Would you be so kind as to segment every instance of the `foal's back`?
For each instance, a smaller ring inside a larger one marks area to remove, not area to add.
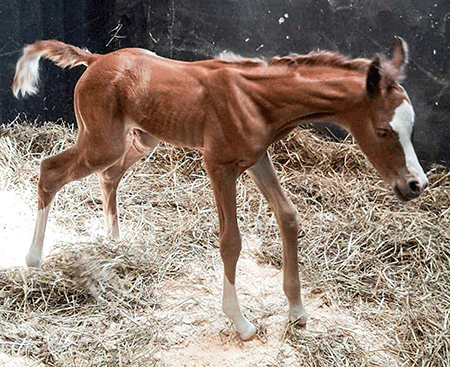
[[[111,118],[115,121],[124,123],[124,129],[139,128],[161,140],[180,146],[185,146],[199,148],[203,147],[204,124],[206,119],[212,123],[215,112],[211,110],[211,98],[218,90],[230,87],[219,83],[224,79],[217,75],[229,67],[226,63],[216,60],[193,62],[183,62],[166,59],[146,50],[133,48],[135,49],[124,49],[101,56],[89,67],[80,79],[75,90],[75,107],[79,112],[79,124],[90,124],[88,115],[92,114],[92,110],[111,110]]]

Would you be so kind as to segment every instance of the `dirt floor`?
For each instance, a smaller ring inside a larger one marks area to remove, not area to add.
[[[216,367],[233,366],[301,366],[294,349],[287,341],[285,335],[287,331],[287,302],[281,288],[282,280],[282,271],[270,265],[258,263],[256,251],[261,244],[258,238],[246,237],[237,276],[241,302],[245,311],[248,307],[265,316],[261,319],[253,320],[262,330],[255,339],[245,342],[240,341],[233,328],[221,311],[222,265],[217,249],[210,250],[206,256],[209,262],[206,266],[199,261],[193,260],[183,266],[183,276],[176,279],[169,279],[158,284],[154,291],[154,296],[161,301],[158,309],[153,312],[153,317],[157,319],[164,331],[152,352],[155,363],[159,366],[212,366]],[[335,306],[329,306],[324,295],[311,295],[307,286],[303,290],[305,304],[310,315],[307,331],[310,335],[318,336],[328,333],[330,329],[342,329],[373,353],[373,359],[386,366],[395,365],[395,358],[382,350],[388,340],[382,330],[349,314]],[[33,222],[33,211],[22,198],[13,193],[1,192],[3,204],[0,208],[0,220],[2,224],[0,239],[2,253],[1,266],[5,268],[19,265],[24,266],[24,259],[32,233],[32,226],[23,224]],[[91,236],[79,236],[60,227],[54,220],[50,220],[47,238],[47,250],[59,242],[69,239],[76,243],[91,241],[100,235],[104,225],[100,217],[90,223],[95,230]],[[40,366],[30,359],[0,354],[0,366]],[[13,248],[8,249],[5,245],[13,243]]]
[[[153,317],[157,319],[162,332],[156,345],[152,351],[153,363],[158,366],[212,366],[216,367],[233,366],[304,366],[298,360],[295,350],[286,340],[287,324],[287,302],[281,288],[282,280],[282,271],[270,265],[258,263],[256,252],[260,245],[258,238],[246,237],[237,276],[241,302],[245,310],[250,307],[255,313],[264,315],[262,319],[253,320],[261,330],[254,339],[246,342],[240,341],[233,328],[221,311],[222,265],[218,251],[211,249],[206,256],[209,262],[206,266],[199,261],[193,260],[183,266],[182,277],[161,282],[154,290],[154,295],[160,302],[158,309],[153,311]],[[334,329],[345,330],[348,336],[355,339],[362,346],[371,351],[373,360],[381,365],[392,366],[396,364],[396,359],[382,348],[389,342],[381,328],[377,328],[362,320],[358,320],[349,313],[333,305],[328,305],[325,295],[313,295],[307,286],[303,287],[304,301],[310,315],[307,331],[310,335],[319,337]],[[23,266],[24,258],[32,233],[32,226],[28,225],[24,228],[24,223],[32,223],[32,211],[21,198],[12,193],[2,192],[5,205],[0,208],[0,218],[3,228],[8,229],[1,232],[2,256],[1,263],[2,267]],[[55,221],[50,221],[47,242],[51,247],[67,238],[76,243],[82,243],[93,239],[100,234],[93,231],[91,239],[60,229]],[[32,360],[18,356],[12,356],[1,353],[0,358],[0,366],[39,366],[40,364]],[[97,222],[91,221],[93,228],[103,229],[102,218],[97,218]],[[13,249],[4,248],[5,244],[15,244]]]

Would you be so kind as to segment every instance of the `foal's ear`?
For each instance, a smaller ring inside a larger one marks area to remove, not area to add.
[[[402,38],[395,36],[396,43],[392,58],[390,61],[391,65],[397,70],[397,74],[398,78],[403,78],[404,74],[405,68],[408,62],[408,46],[406,42]]]
[[[375,96],[379,94],[381,90],[381,63],[380,56],[376,55],[370,64],[367,76],[366,88],[369,95],[371,96]]]

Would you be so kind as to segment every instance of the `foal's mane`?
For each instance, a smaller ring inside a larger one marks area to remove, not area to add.
[[[350,59],[338,53],[325,51],[313,51],[305,55],[302,55],[294,53],[282,57],[276,56],[267,61],[260,58],[246,58],[230,52],[225,52],[219,55],[216,59],[225,63],[246,66],[269,66],[286,66],[295,68],[301,66],[325,66],[349,70],[360,71],[365,71],[370,63],[370,60],[361,58],[355,59]]]
[[[267,66],[267,62],[262,58],[254,57],[256,58],[247,58],[233,52],[229,51],[223,51],[225,52],[221,52],[217,57],[216,55],[215,59],[223,63],[230,64],[248,66]]]
[[[370,62],[370,60],[360,58],[358,59],[350,59],[338,53],[323,51],[313,51],[305,55],[302,55],[293,53],[283,57],[273,57],[268,63],[269,66],[276,65],[284,65],[292,67],[305,66],[325,66],[349,70],[366,70]]]

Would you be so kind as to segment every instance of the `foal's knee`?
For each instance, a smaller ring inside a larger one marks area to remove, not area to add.
[[[278,215],[279,219],[279,224],[282,230],[297,234],[299,229],[299,225],[297,217],[297,210],[293,206],[290,205],[285,207],[280,210]]]
[[[236,260],[239,256],[242,247],[240,234],[227,235],[224,235],[220,240],[220,251],[222,259],[231,260]]]

